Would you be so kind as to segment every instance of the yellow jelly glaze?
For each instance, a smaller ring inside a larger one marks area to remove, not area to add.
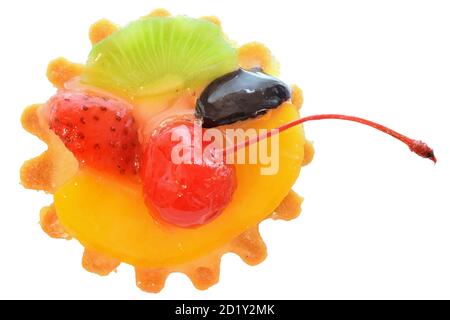
[[[280,162],[278,175],[260,175],[261,163],[236,165],[237,187],[231,202],[221,215],[210,223],[195,229],[186,229],[164,225],[155,220],[143,200],[141,185],[123,181],[97,172],[82,170],[58,190],[54,195],[55,205],[58,217],[64,228],[81,242],[85,247],[138,267],[145,268],[174,267],[204,256],[227,245],[232,239],[253,227],[270,215],[289,192],[299,174],[303,158],[305,140],[302,127],[294,127],[280,134]],[[299,117],[297,106],[287,103],[268,114],[256,119],[236,123],[231,127],[274,128]]]

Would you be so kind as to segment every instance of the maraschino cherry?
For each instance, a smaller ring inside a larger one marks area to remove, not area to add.
[[[146,150],[142,167],[142,176],[145,198],[149,207],[153,208],[157,218],[180,227],[196,227],[206,224],[222,213],[229,203],[236,188],[235,167],[224,162],[228,153],[233,152],[305,122],[326,119],[336,119],[357,122],[374,128],[392,136],[404,143],[415,153],[436,163],[436,158],[432,149],[422,141],[409,138],[395,131],[377,123],[358,117],[334,114],[323,114],[304,117],[285,124],[276,129],[267,133],[234,145],[225,149],[215,150],[206,156],[200,155],[200,161],[196,160],[196,145],[201,145],[203,150],[209,142],[202,141],[200,144],[196,144],[194,130],[194,123],[187,121],[176,121],[166,124],[157,130],[151,137]],[[186,163],[174,163],[172,155],[175,146],[180,147],[180,141],[173,141],[173,136],[186,138],[182,145],[185,151],[190,151]],[[198,128],[201,132],[201,138],[205,129]]]
[[[150,138],[145,152],[141,171],[145,198],[148,205],[159,219],[180,227],[196,227],[207,223],[219,215],[230,202],[236,187],[235,169],[233,165],[227,165],[221,157],[217,157],[216,153],[212,152],[207,156],[200,155],[197,160],[195,154],[199,151],[194,140],[194,123],[187,121],[175,121],[166,124],[157,130]],[[188,157],[184,163],[175,163],[172,154],[175,146],[180,147],[180,143]],[[184,137],[183,141],[173,141],[173,136]],[[206,142],[201,142],[202,150]],[[199,131],[205,130],[198,126]]]

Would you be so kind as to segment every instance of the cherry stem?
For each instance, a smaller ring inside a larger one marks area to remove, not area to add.
[[[334,119],[350,121],[360,123],[372,127],[393,137],[399,140],[408,146],[411,151],[424,158],[429,159],[436,163],[437,160],[432,149],[425,143],[419,140],[412,139],[387,127],[369,120],[353,116],[334,114],[322,114],[320,115],[313,115],[297,119],[281,126],[274,130],[270,130],[265,134],[261,134],[245,141],[229,147],[224,150],[226,152],[235,152],[241,149],[277,134],[287,130],[293,127],[306,122],[327,119]]]

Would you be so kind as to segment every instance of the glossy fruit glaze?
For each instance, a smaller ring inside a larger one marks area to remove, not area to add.
[[[221,214],[231,200],[236,187],[235,166],[224,163],[225,159],[211,149],[207,149],[210,142],[201,139],[205,130],[200,127],[196,128],[201,135],[196,140],[195,135],[195,121],[173,121],[157,129],[150,137],[144,156],[141,171],[144,194],[145,199],[149,207],[153,208],[158,217],[167,222],[180,227],[196,227],[206,224]],[[172,155],[175,151],[181,163],[177,163]],[[205,158],[202,154],[206,149],[212,152],[205,152]],[[173,137],[179,137],[174,142]]]

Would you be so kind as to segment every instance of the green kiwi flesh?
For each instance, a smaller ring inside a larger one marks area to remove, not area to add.
[[[220,28],[209,21],[180,16],[176,17],[153,17],[141,19],[131,23],[98,43],[94,46],[89,56],[86,70],[82,76],[82,83],[138,99],[157,96],[174,94],[188,88],[194,89],[206,85],[215,79],[238,68],[236,49],[226,40]]]

